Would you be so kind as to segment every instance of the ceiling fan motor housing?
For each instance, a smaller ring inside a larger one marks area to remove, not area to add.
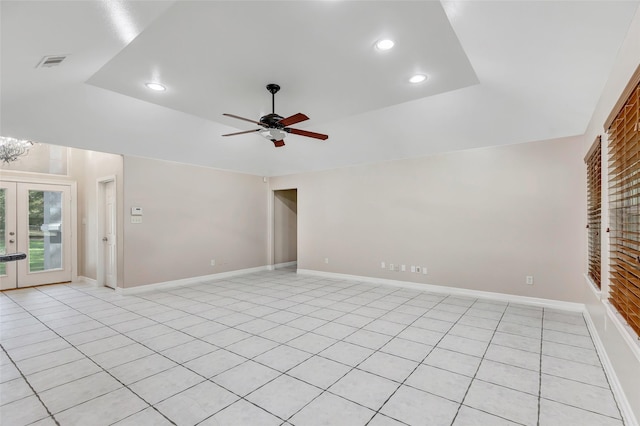
[[[283,128],[286,127],[278,122],[284,118],[284,117],[274,113],[271,113],[264,116],[260,118],[260,122],[265,124],[266,125],[270,128]]]

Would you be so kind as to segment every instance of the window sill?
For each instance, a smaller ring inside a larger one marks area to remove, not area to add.
[[[602,300],[602,290],[596,286],[596,285],[593,281],[587,274],[583,274],[584,277],[588,287],[589,287],[596,296],[598,300]]]
[[[619,331],[637,359],[640,363],[640,340],[631,327],[626,322],[623,317],[619,314],[613,305],[606,299],[601,301],[602,302],[609,317]]]

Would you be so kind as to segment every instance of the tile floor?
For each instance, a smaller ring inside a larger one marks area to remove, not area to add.
[[[303,276],[284,269],[132,296],[121,296],[110,290],[81,284],[55,285],[1,293],[0,422],[4,425],[246,425],[459,425],[623,425],[620,412],[581,314],[487,300],[457,297],[392,287]]]

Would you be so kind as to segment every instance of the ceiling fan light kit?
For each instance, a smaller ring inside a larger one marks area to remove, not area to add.
[[[323,140],[328,139],[328,135],[288,127],[288,126],[310,119],[305,114],[299,113],[293,115],[285,118],[275,113],[275,95],[280,89],[280,85],[273,83],[269,83],[266,87],[272,96],[272,113],[261,117],[258,121],[226,113],[222,115],[253,123],[262,127],[257,129],[226,134],[221,136],[232,136],[257,132],[274,143],[275,148],[285,146],[284,139],[289,132],[298,135]]]

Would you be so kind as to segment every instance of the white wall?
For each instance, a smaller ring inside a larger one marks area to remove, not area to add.
[[[125,156],[124,161],[124,206],[125,218],[124,275],[125,287],[130,287],[206,275],[267,265],[267,209],[266,196],[267,186],[262,177],[164,161]],[[130,224],[129,210],[134,206],[143,208],[143,224]],[[216,259],[216,267],[210,265],[211,259]]]
[[[13,172],[11,171],[45,174],[51,174],[59,176],[66,176],[69,170],[68,163],[68,156],[69,148],[61,146],[40,143],[36,143],[30,147],[27,155],[21,157],[16,161],[8,164],[4,163],[0,164],[0,169],[4,172]]]
[[[298,268],[409,281],[575,302],[583,286],[581,251],[584,223],[575,219],[583,216],[582,208],[584,204],[582,151],[581,137],[465,151],[414,159],[274,178],[270,179],[271,189],[298,187]],[[380,269],[381,262],[401,264],[428,266],[428,275]],[[534,286],[524,285],[526,275],[534,275]]]
[[[78,276],[96,279],[97,250],[99,237],[97,230],[97,221],[96,178],[108,175],[117,175],[118,185],[117,189],[119,206],[122,206],[122,156],[116,155],[44,144],[37,144],[35,149],[10,167],[3,166],[0,170],[2,176],[29,181],[33,179],[44,179],[49,182],[77,182],[77,249],[76,270]],[[118,245],[119,262],[122,263],[122,211],[120,210],[117,218],[119,230]],[[122,284],[122,271],[118,273],[118,285]],[[56,174],[43,173],[48,171]]]
[[[117,260],[118,264],[117,285],[122,288],[124,278],[122,266],[123,260],[124,235],[123,230],[123,158],[119,155],[70,148],[70,174],[77,181],[78,187],[78,275],[93,279],[97,279],[98,244],[101,244],[102,235],[98,232],[98,220],[97,179],[109,176],[116,176],[116,198],[118,213],[116,218],[118,232],[117,237]]]
[[[585,281],[580,292],[581,302],[586,304],[589,313],[605,346],[607,354],[612,362],[618,378],[625,392],[637,419],[640,419],[640,363],[606,312],[601,299],[607,301],[609,286],[609,266],[607,261],[609,252],[609,241],[607,232],[601,232],[602,262],[601,280],[602,286],[601,296],[594,293]],[[603,170],[602,203],[602,230],[609,226],[608,197],[608,148],[608,139],[603,127],[605,122],[637,67],[640,66],[640,9],[635,15],[625,42],[619,52],[617,60],[584,136],[582,146],[583,158],[598,135],[602,135]],[[583,246],[583,273],[587,275],[587,247],[586,240]],[[582,208],[583,213],[581,217],[586,222],[586,201]],[[586,191],[586,176],[581,190]]]

